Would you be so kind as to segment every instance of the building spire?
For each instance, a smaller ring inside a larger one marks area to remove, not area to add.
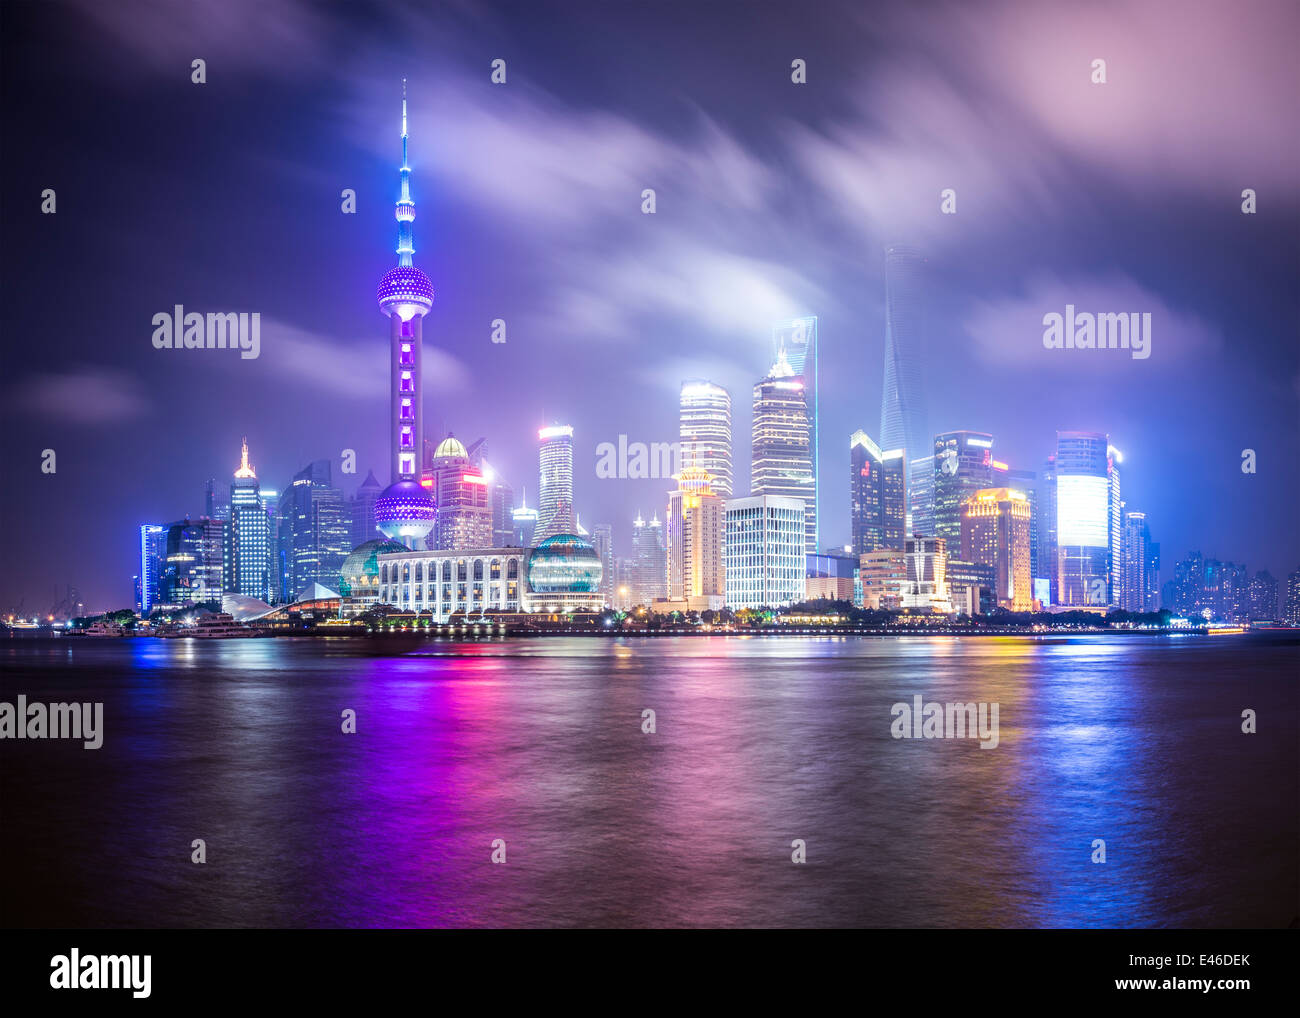
[[[408,115],[406,91],[406,79],[403,80],[401,134],[402,146],[402,163],[400,169],[400,196],[396,206],[395,216],[399,225],[397,252],[400,266],[411,266],[413,262],[413,229],[412,224],[415,217],[415,205],[410,195],[410,172],[408,146]]]
[[[241,464],[235,473],[235,478],[240,479],[251,478],[255,479],[256,475],[248,460],[248,447],[246,437],[244,437],[242,445]]]

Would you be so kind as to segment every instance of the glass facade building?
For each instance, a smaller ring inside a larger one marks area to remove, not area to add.
[[[679,406],[679,435],[682,465],[699,467],[712,475],[714,493],[724,498],[731,497],[733,485],[731,399],[726,389],[710,381],[696,379],[683,382],[680,389]]]
[[[540,487],[537,528],[534,539],[539,543],[553,536],[573,533],[576,528],[573,488],[573,428],[565,425],[555,425],[539,429],[539,469]]]
[[[851,551],[856,555],[884,548],[902,550],[905,534],[906,504],[905,463],[903,449],[883,451],[860,429],[850,437],[850,501]]]
[[[736,610],[783,606],[803,601],[806,593],[806,508],[802,500],[778,495],[757,495],[727,501],[724,508],[725,526],[725,558],[726,608]]]
[[[782,350],[767,377],[756,384],[753,391],[751,495],[797,498],[805,507],[805,551],[815,554],[818,550],[812,436],[804,381],[794,370]]]
[[[925,391],[923,385],[926,369],[926,324],[924,282],[926,259],[915,249],[895,244],[885,252],[886,305],[884,374],[880,428],[881,444],[886,449],[902,448],[908,461],[930,455],[933,434],[929,430]]]
[[[967,501],[977,492],[993,487],[993,437],[986,433],[967,431],[954,431],[936,435],[933,439],[934,535],[943,539],[952,550],[960,547],[962,519]]]

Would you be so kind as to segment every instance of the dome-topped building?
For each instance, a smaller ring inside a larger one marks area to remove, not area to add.
[[[527,569],[528,600],[533,611],[565,614],[576,611],[598,611],[605,606],[600,587],[603,569],[599,554],[590,542],[574,534],[558,534],[544,540],[530,553]]]
[[[379,586],[378,581],[380,571],[377,556],[381,554],[408,551],[407,547],[400,542],[384,539],[375,539],[366,542],[353,549],[345,559],[341,567],[337,586],[341,597],[372,601],[378,601]]]

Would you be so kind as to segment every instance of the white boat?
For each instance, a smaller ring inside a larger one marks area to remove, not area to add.
[[[196,638],[244,638],[256,636],[256,632],[238,623],[228,613],[213,613],[200,617],[193,628],[182,633]]]
[[[101,619],[91,624],[85,631],[87,636],[98,637],[121,637],[126,635],[126,629],[119,624],[105,621]]]

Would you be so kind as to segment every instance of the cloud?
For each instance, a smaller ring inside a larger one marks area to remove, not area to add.
[[[80,424],[109,424],[133,419],[145,414],[149,408],[138,382],[128,374],[117,370],[94,367],[84,367],[62,374],[48,373],[35,375],[11,389],[9,403],[15,410],[50,419],[69,421]]]
[[[1190,364],[1219,356],[1224,341],[1216,328],[1195,315],[1174,307],[1127,276],[1066,278],[1044,273],[1030,279],[1019,294],[974,302],[964,324],[978,358],[997,368],[1050,374],[1081,375],[1150,370],[1149,366],[1166,368],[1173,364]],[[1132,351],[1049,349],[1043,345],[1044,315],[1051,313],[1064,315],[1067,304],[1074,305],[1075,313],[1151,313],[1151,354],[1148,360],[1133,360]]]

